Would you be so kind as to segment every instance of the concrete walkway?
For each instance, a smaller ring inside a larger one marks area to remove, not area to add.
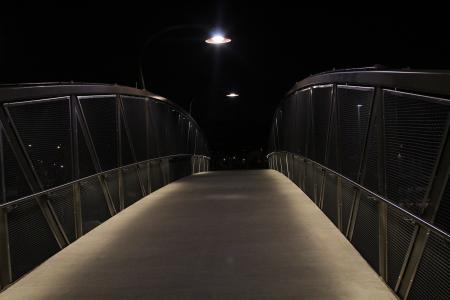
[[[212,299],[397,299],[352,246],[307,196],[284,176],[274,171],[262,170],[258,171],[236,171],[201,173],[175,182],[148,196],[98,227],[54,256],[1,294],[0,299]]]

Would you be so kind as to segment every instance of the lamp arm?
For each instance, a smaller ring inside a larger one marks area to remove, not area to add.
[[[172,32],[187,29],[198,29],[207,30],[207,26],[199,24],[183,24],[181,25],[177,25],[165,28],[162,30],[148,37],[141,48],[138,58],[139,76],[140,85],[142,89],[146,89],[143,68],[144,58],[145,54],[145,50],[152,42],[165,35]]]

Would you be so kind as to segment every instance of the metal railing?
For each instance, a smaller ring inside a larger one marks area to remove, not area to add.
[[[450,142],[448,137],[450,120],[450,72],[412,71],[345,70],[318,74],[296,84],[279,106],[275,114],[270,139],[269,167],[283,173],[299,186],[322,210],[394,291],[403,299],[446,299],[450,293]]]
[[[52,84],[5,86],[0,88],[0,277],[2,288],[15,281],[54,254],[103,222],[148,194],[173,181],[188,175],[209,170],[209,160],[206,142],[196,122],[182,109],[166,99],[143,90],[113,85],[87,84]]]

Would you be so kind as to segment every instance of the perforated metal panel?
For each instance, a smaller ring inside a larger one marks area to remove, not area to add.
[[[324,196],[323,202],[323,206],[322,210],[333,223],[338,227],[338,223],[337,206],[338,208],[337,199],[337,176],[328,172],[325,177]]]
[[[10,253],[12,272],[12,278],[14,281],[41,263],[60,250],[60,249],[45,219],[39,206],[35,200],[31,200],[21,204],[8,213],[8,230],[10,245]]]
[[[343,164],[342,165],[342,174],[351,179],[356,180],[362,152],[369,121],[370,108],[374,92],[373,88],[338,86],[337,91],[337,102],[339,114],[340,136],[340,145]]]
[[[292,171],[292,180],[297,186],[301,186],[299,184],[299,174],[300,170],[299,163],[300,158],[296,155],[293,155],[292,164],[293,164]]]
[[[80,101],[84,115],[86,119],[100,163],[102,170],[109,170],[117,167],[117,104],[115,96],[111,96],[109,97],[80,97]]]
[[[332,114],[332,118],[329,132],[328,141],[327,151],[326,156],[325,166],[333,170],[340,171],[338,168],[338,159],[337,138],[338,138],[337,133],[337,116],[335,111],[333,111]]]
[[[448,299],[450,292],[450,242],[445,240],[432,232],[429,237],[421,260],[408,297],[409,300],[430,299]]]
[[[350,216],[352,207],[356,192],[354,188],[351,184],[344,180],[343,179],[341,183],[342,189],[341,188],[342,206],[342,231],[345,235],[350,219]]]
[[[108,209],[104,194],[99,181],[96,176],[81,181],[80,188],[81,199],[82,219],[83,224],[82,225],[83,232],[84,234],[88,232],[105,221],[111,216]]]
[[[449,106],[442,102],[438,103],[429,98],[416,95],[400,93],[393,91],[384,91],[385,144],[386,178],[387,197],[412,212],[420,214],[425,205],[424,198],[439,151],[448,120]]]
[[[27,195],[31,194],[31,190],[24,176],[13,152],[9,144],[2,133],[3,142],[2,140],[3,150],[3,170],[5,175],[3,179],[4,181],[5,189],[4,194],[5,192],[4,198],[5,202],[17,199]]]
[[[310,90],[303,90],[298,93],[297,104],[297,114],[296,118],[298,119],[297,122],[298,134],[297,132],[298,146],[297,153],[304,155],[306,154],[306,140],[308,125],[308,106],[310,102]]]
[[[71,145],[70,137],[71,135],[70,103],[68,98],[56,98],[7,104],[5,106],[10,114],[25,149],[28,154],[44,188],[49,188],[57,186],[72,180]]]
[[[314,155],[309,154],[310,158],[320,163],[320,164],[324,164],[325,158],[325,152],[327,137],[331,108],[331,102],[332,86],[323,86],[321,87],[314,87],[312,90],[312,99],[313,121],[313,133],[314,139],[312,140],[315,144],[315,151]]]
[[[362,193],[359,201],[359,205],[357,213],[353,236],[351,242],[372,267],[378,272],[379,268],[379,255],[378,240],[379,232],[378,209],[377,202],[367,197],[368,194]]]
[[[147,154],[147,131],[146,124],[146,102],[145,98],[133,97],[128,96],[124,96],[122,99],[125,117],[128,123],[128,127],[130,130],[131,140],[132,140],[136,156],[138,161],[143,161],[149,158]]]
[[[314,165],[314,180],[315,188],[313,200],[318,204],[321,199],[320,200],[321,195],[323,180],[324,172],[323,174],[322,168],[316,165]]]
[[[114,206],[116,208],[116,212],[120,210],[119,185],[119,177],[118,173],[121,171],[116,170],[112,170],[114,171],[107,172],[104,176],[106,184],[107,184],[109,193],[113,202]]]
[[[190,158],[174,158],[169,161],[170,167],[170,180],[171,182],[179,179],[188,175],[189,175],[190,171]],[[206,163],[204,160],[204,164]],[[205,168],[205,166],[202,167]]]
[[[306,183],[305,181],[306,188],[305,192],[308,196],[310,199],[314,199],[314,189],[315,183],[314,168],[312,162],[308,161],[306,163]]]
[[[439,206],[435,220],[434,224],[443,230],[450,233],[450,179],[447,183],[444,193]]]
[[[382,192],[382,188],[380,188],[380,180],[382,180],[379,175],[380,171],[379,164],[382,155],[380,152],[378,141],[379,136],[378,135],[378,122],[374,122],[374,126],[371,127],[367,139],[366,158],[364,163],[365,165],[365,170],[363,176],[362,184],[369,189],[379,194],[384,195]],[[376,116],[373,117],[376,118]]]
[[[125,193],[124,194],[124,199],[125,207],[127,207],[131,205],[143,197],[141,189],[139,183],[139,181],[137,173],[137,168],[133,166],[134,167],[128,167],[123,169],[123,173],[124,189]]]
[[[412,239],[415,226],[411,222],[406,216],[400,213],[395,209],[388,207],[387,224],[387,240],[388,252],[387,256],[388,262],[388,283],[391,288],[394,289],[398,280],[403,263],[404,263],[408,248]]]
[[[48,198],[59,221],[64,231],[70,242],[74,241],[76,239],[75,232],[75,215],[73,197],[73,189],[72,185],[67,187],[61,188],[48,194],[47,193]]]
[[[136,162],[134,158],[131,146],[132,141],[130,136],[128,134],[130,133],[126,131],[124,120],[122,120],[121,123],[121,150],[122,166],[132,164]]]
[[[138,169],[140,177],[144,186],[144,187],[146,194],[149,194],[151,190],[150,185],[150,181],[149,183],[150,177],[150,172],[149,167],[150,163],[146,162],[138,165],[139,167]]]
[[[94,168],[93,158],[92,158],[86,143],[87,138],[84,135],[81,129],[79,124],[77,124],[78,128],[78,148],[79,166],[80,178],[82,178],[87,177],[96,173],[95,166]]]

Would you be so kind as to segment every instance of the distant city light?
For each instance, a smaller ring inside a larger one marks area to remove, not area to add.
[[[211,37],[205,40],[205,42],[209,44],[213,44],[217,45],[229,43],[231,42],[231,39],[227,38],[224,36],[220,34],[216,34]]]

